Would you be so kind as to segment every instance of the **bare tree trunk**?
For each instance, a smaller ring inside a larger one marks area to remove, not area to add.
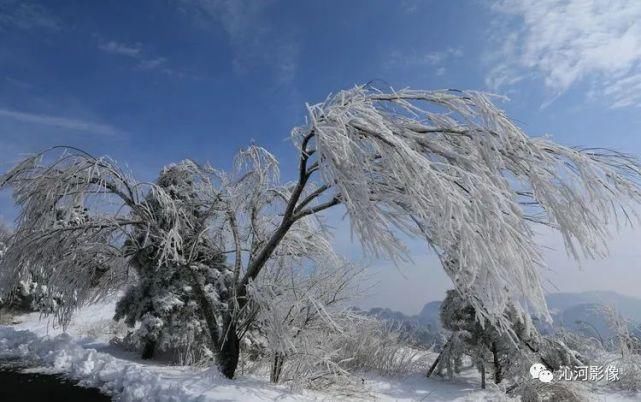
[[[481,389],[485,389],[486,387],[486,379],[485,366],[484,362],[480,362],[481,381]]]
[[[142,359],[149,359],[153,358],[155,350],[156,344],[156,342],[152,340],[147,340],[144,346],[142,354]]]
[[[193,279],[194,292],[199,309],[206,324],[211,339],[214,346],[214,350],[216,351],[220,349],[219,338],[220,340],[218,325],[212,306],[207,298],[203,288],[203,285],[199,282],[196,274],[192,272]]]
[[[496,384],[499,384],[502,380],[502,370],[499,358],[496,342],[492,342],[491,350],[493,355],[494,373],[494,380]]]
[[[452,338],[451,336],[445,344],[444,344],[442,349],[438,356],[434,362],[430,367],[427,372],[426,377],[430,377],[438,366],[441,360],[442,360],[443,354]]]
[[[230,312],[223,312],[222,332],[219,328],[215,312],[204,291],[203,286],[200,281],[196,272],[191,271],[193,279],[194,291],[202,316],[206,323],[207,327],[212,343],[212,349],[215,353],[219,367],[224,376],[231,379],[233,378],[238,364],[240,352],[240,343],[234,318]]]
[[[284,357],[282,353],[278,352],[276,352],[273,359],[272,363],[272,367],[270,377],[270,381],[273,383],[278,383],[280,378],[284,361]]]
[[[238,364],[240,352],[240,341],[238,335],[235,321],[229,313],[225,313],[225,316],[223,320],[223,330],[220,349],[218,353],[218,363],[224,376],[230,379],[233,379]]]
[[[442,350],[441,352],[437,357],[436,359],[430,367],[428,371],[427,372],[426,377],[430,377],[438,366],[442,358],[443,352]]]

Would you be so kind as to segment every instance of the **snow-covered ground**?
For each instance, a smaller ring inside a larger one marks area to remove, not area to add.
[[[169,366],[158,362],[140,361],[136,355],[109,344],[114,328],[112,320],[114,303],[100,303],[80,310],[65,333],[59,328],[54,328],[47,319],[41,320],[38,313],[18,317],[19,323],[9,326],[0,326],[0,360],[17,358],[29,364],[35,371],[60,373],[85,385],[95,387],[115,396],[117,400],[134,401],[272,401],[365,400],[398,401],[452,401],[503,400],[501,393],[491,390],[481,391],[476,376],[471,375],[452,382],[440,379],[426,379],[422,373],[395,378],[384,377],[366,374],[362,375],[364,382],[346,393],[336,390],[330,392],[308,391],[294,392],[286,386],[273,386],[267,379],[242,375],[233,381],[220,376],[215,368],[210,369],[180,366]],[[602,400],[615,400],[609,397]]]
[[[136,355],[109,344],[113,329],[113,315],[114,303],[105,302],[87,307],[77,312],[72,323],[64,334],[61,328],[54,327],[48,319],[40,319],[38,312],[16,318],[20,322],[10,326],[0,326],[0,359],[18,358],[35,367],[35,371],[60,373],[79,382],[83,385],[96,387],[122,400],[177,401],[266,401],[271,400],[290,401],[346,400],[414,401],[419,400],[439,401],[452,400],[496,400],[497,394],[489,391],[482,392],[474,381],[466,380],[451,382],[426,379],[421,373],[396,379],[364,374],[364,383],[349,391],[349,396],[335,389],[329,393],[310,391],[294,392],[286,386],[273,386],[267,379],[241,375],[233,381],[220,376],[215,368],[210,369],[179,366],[169,366],[158,362],[140,361]]]

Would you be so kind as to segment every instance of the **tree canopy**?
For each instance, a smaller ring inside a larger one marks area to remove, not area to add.
[[[531,225],[542,224],[561,233],[569,253],[575,257],[604,255],[607,251],[606,242],[611,230],[623,222],[634,222],[634,208],[641,200],[641,168],[635,157],[602,149],[579,149],[560,145],[544,137],[529,137],[482,93],[471,91],[377,90],[368,86],[357,86],[331,96],[321,103],[308,106],[307,123],[294,129],[290,135],[298,153],[298,171],[294,182],[281,183],[276,157],[255,144],[238,153],[233,171],[225,172],[187,160],[173,179],[189,184],[188,209],[183,199],[171,193],[182,186],[138,182],[107,157],[96,157],[70,147],[50,149],[26,159],[1,177],[0,188],[11,187],[21,212],[15,232],[0,263],[0,289],[6,294],[26,267],[35,265],[48,267],[48,283],[65,301],[61,317],[68,321],[73,308],[125,282],[132,256],[152,245],[155,267],[179,266],[195,275],[195,282],[212,291],[202,279],[202,248],[209,248],[228,257],[231,278],[225,282],[224,322],[236,328],[249,300],[248,287],[267,268],[281,264],[295,264],[304,260],[340,262],[316,216],[331,207],[342,206],[358,239],[369,254],[401,259],[408,255],[400,234],[421,239],[436,253],[460,294],[471,304],[480,323],[488,320],[500,327],[505,320],[503,313],[510,304],[548,317],[539,270],[544,263]],[[206,293],[200,309],[209,310],[217,295]],[[212,332],[221,325],[212,312],[208,321]]]

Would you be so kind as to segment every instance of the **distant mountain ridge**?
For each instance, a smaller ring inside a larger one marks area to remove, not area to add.
[[[547,296],[546,298],[548,306],[553,314],[558,311],[560,312],[579,305],[591,304],[602,305],[613,305],[622,316],[631,321],[641,323],[641,299],[630,296],[620,294],[613,291],[588,291],[579,293],[554,293]]]
[[[604,338],[612,335],[604,315],[600,310],[601,306],[609,305],[614,306],[619,313],[635,327],[641,325],[641,299],[611,291],[587,291],[578,293],[553,293],[546,296],[546,300],[554,321],[553,325],[555,329],[562,327],[572,330],[578,330],[589,333],[595,330]],[[426,304],[417,315],[409,315],[386,308],[373,308],[365,313],[389,321],[411,325],[415,327],[424,327],[435,333],[443,329],[440,321],[440,311],[441,301],[434,301]],[[597,335],[593,333],[589,335]]]
[[[417,315],[407,315],[401,312],[395,311],[388,308],[372,308],[366,313],[369,315],[378,317],[378,318],[390,321],[403,322],[413,322],[424,326],[428,326],[437,331],[441,329],[440,316],[440,311],[441,301],[434,301],[426,304]]]
[[[608,339],[615,334],[611,328],[607,316],[603,310],[603,306],[612,306],[616,309],[617,313],[630,322],[630,326],[633,332],[641,331],[641,299],[624,295],[611,291],[591,291],[579,293],[562,293],[550,294],[547,298],[548,305],[554,321],[552,325],[556,328],[564,328],[596,338]]]

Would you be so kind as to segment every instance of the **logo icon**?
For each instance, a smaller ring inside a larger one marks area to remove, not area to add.
[[[544,383],[549,383],[552,381],[553,377],[553,373],[550,371],[546,369],[547,370],[542,370],[539,374],[539,380]]]
[[[541,363],[534,363],[530,368],[530,373],[533,379],[538,379],[544,383],[550,383],[553,378],[553,373],[549,370]]]

